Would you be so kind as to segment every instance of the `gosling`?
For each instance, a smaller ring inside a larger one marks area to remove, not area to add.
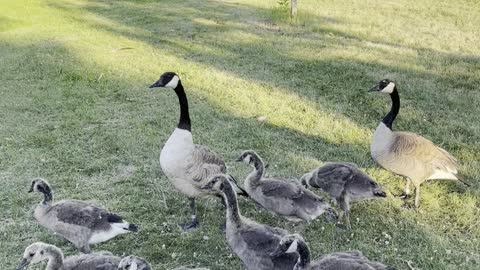
[[[32,182],[30,192],[38,192],[44,194],[44,199],[35,209],[34,216],[40,225],[63,237],[69,241],[78,249],[83,253],[90,253],[90,244],[95,244],[107,241],[118,235],[137,231],[137,225],[126,223],[119,215],[109,212],[102,208],[93,205],[83,201],[71,200],[67,200],[54,203],[54,198],[53,193],[47,181],[42,179],[37,179]]]
[[[40,242],[36,242],[27,247],[24,252],[22,260],[16,270],[20,270],[27,269],[29,265],[33,265],[47,260],[47,265],[46,270],[117,270],[117,268],[121,259],[118,257],[113,255],[109,252],[100,252],[88,254],[85,254],[64,258],[63,252],[56,246]]]
[[[244,183],[246,192],[253,200],[264,208],[273,213],[295,222],[302,221],[311,222],[324,213],[326,213],[328,222],[336,221],[338,217],[336,211],[321,197],[306,189],[296,180],[282,180],[270,178],[264,178],[264,174],[265,168],[264,163],[260,156],[254,151],[249,150],[242,153],[236,162],[243,162],[252,166],[253,170],[247,177]]]
[[[307,188],[311,187],[315,188],[319,188],[328,194],[334,199],[341,210],[346,222],[347,229],[351,229],[349,214],[350,212],[350,203],[375,198],[385,198],[387,195],[379,185],[370,177],[362,171],[353,163],[327,163],[327,164],[306,174],[301,177],[300,182]]]

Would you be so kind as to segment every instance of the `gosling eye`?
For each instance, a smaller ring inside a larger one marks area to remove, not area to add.
[[[370,182],[370,185],[374,187],[376,186],[376,183],[372,182]]]

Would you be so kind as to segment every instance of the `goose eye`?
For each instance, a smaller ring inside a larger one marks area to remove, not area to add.
[[[36,254],[34,253],[30,253],[29,256],[32,257]]]
[[[42,256],[44,253],[43,249],[40,253]]]

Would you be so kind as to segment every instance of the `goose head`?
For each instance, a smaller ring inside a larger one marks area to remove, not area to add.
[[[31,193],[33,192],[46,193],[51,193],[51,189],[50,186],[46,180],[39,178],[36,179],[32,181],[30,190],[27,192]]]
[[[351,193],[355,199],[359,199],[359,200],[363,199],[376,198],[383,198],[388,197],[386,193],[376,182],[369,177],[365,175],[361,175],[357,177],[356,176],[355,181],[350,182],[348,185],[349,193]]]
[[[48,256],[47,250],[48,252],[49,245],[46,244],[41,242],[37,242],[30,245],[25,249],[22,260],[16,270],[22,270],[27,268],[30,264],[34,264],[47,260],[49,255]]]
[[[314,175],[313,172],[310,172],[305,174],[300,178],[300,182],[305,188],[309,188],[310,184],[310,180],[312,179]]]
[[[147,262],[142,258],[141,258],[134,256],[128,256],[124,258],[123,258],[119,264],[118,266],[118,270],[151,270],[151,267],[148,262]]]
[[[246,150],[235,160],[238,162],[243,162],[247,164],[255,165],[256,161],[260,160],[259,156],[258,155],[255,151],[251,150]]]
[[[164,72],[156,82],[152,84],[149,88],[154,88],[158,87],[176,89],[180,82],[180,79],[178,75],[176,73],[172,72]]]
[[[231,185],[229,181],[228,176],[223,174],[219,174],[212,176],[205,184],[201,186],[201,189],[209,191],[215,194],[219,194],[223,192],[224,192],[227,187],[227,185]]]
[[[299,242],[304,242],[303,238],[298,234],[291,234],[283,237],[274,251],[270,253],[271,258],[272,257],[276,257],[289,253],[298,253],[298,246]]]
[[[376,85],[370,89],[369,88],[369,92],[378,92],[386,94],[392,94],[395,88],[395,83],[392,81],[388,79],[383,79]]]

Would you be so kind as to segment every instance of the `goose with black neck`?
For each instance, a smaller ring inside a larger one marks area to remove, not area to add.
[[[180,109],[180,117],[177,126],[166,142],[160,153],[160,163],[162,170],[177,190],[189,198],[190,202],[191,218],[190,222],[183,226],[185,232],[195,228],[199,225],[195,211],[195,199],[209,194],[200,188],[204,182],[208,180],[210,176],[220,173],[226,173],[227,168],[223,158],[205,146],[194,144],[191,129],[191,124],[187,96],[179,76],[173,72],[167,72],[161,75],[160,79],[150,86],[150,88],[156,88],[173,89],[178,98]]]
[[[378,126],[374,134],[371,146],[371,153],[372,157],[379,165],[388,170],[395,173],[406,177],[407,181],[403,197],[407,198],[410,193],[410,185],[413,184],[415,188],[415,207],[420,207],[420,184],[427,180],[440,179],[459,181],[468,186],[469,184],[463,181],[458,174],[458,168],[457,159],[445,150],[437,146],[427,139],[414,133],[406,132],[393,131],[393,124],[400,110],[400,99],[396,83],[388,79],[384,79],[368,91],[373,92],[377,92],[390,95],[392,101],[392,105],[389,112]]]

